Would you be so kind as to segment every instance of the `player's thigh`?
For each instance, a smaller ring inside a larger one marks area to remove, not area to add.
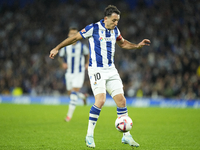
[[[113,97],[116,95],[120,94],[124,94],[122,81],[118,73],[115,74],[108,79],[106,83],[106,88],[108,93]]]
[[[76,73],[72,75],[72,88],[81,88],[82,87],[84,82],[84,76],[85,78],[84,74],[85,76],[84,72],[80,73]]]
[[[98,95],[96,94],[106,93],[106,78],[105,74],[98,69],[88,69],[88,73],[90,81],[91,86],[94,96]]]

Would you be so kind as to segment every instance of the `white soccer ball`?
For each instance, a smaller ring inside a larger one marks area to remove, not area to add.
[[[131,130],[132,128],[133,122],[132,124],[132,119],[128,116],[123,115],[123,116],[117,118],[115,122],[115,126],[118,131],[123,132],[127,132]]]

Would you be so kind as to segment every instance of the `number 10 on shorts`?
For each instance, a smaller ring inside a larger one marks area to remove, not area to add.
[[[100,73],[95,73],[97,74],[94,74],[95,81],[102,79],[101,78],[101,77]]]

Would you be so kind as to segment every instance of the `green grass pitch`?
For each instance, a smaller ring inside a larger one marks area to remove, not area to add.
[[[67,149],[81,150],[88,149],[85,144],[85,139],[87,128],[89,112],[91,106],[77,106],[71,122],[64,122],[64,118],[67,112],[68,106],[66,105],[26,105],[4,104],[0,104],[0,150],[55,150],[63,150]],[[188,109],[172,108],[142,108],[128,107],[128,112],[133,121],[133,129],[130,131],[133,137],[140,145],[140,147],[134,149],[141,150],[196,150],[200,149],[200,109],[194,109],[186,108]],[[116,107],[103,107],[95,130],[94,138],[96,146],[95,150],[119,150],[132,149],[129,145],[121,143],[122,134],[115,129],[114,124],[116,117],[117,119],[116,111]]]

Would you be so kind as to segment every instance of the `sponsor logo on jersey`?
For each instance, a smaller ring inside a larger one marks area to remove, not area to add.
[[[103,38],[101,37],[100,36],[99,41],[103,41]]]
[[[107,41],[111,41],[116,39],[113,37],[104,37],[106,38],[100,37],[99,40],[100,41],[102,42],[103,40]]]

